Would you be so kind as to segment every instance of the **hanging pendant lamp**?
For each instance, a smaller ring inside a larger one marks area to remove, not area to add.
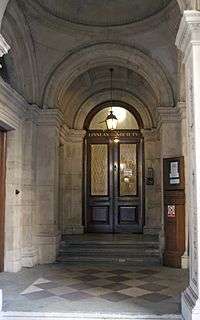
[[[115,130],[117,127],[118,120],[114,113],[113,114],[112,105],[113,101],[112,90],[113,90],[112,85],[112,80],[113,70],[111,67],[110,71],[111,77],[111,108],[110,112],[106,118],[105,123],[106,121],[107,129],[110,130]]]

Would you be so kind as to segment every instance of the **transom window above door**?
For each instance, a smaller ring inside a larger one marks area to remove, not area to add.
[[[137,121],[133,114],[124,108],[123,107],[113,106],[112,108],[113,114],[117,117],[118,121],[117,124],[117,128],[118,130],[123,129],[129,130],[130,129],[139,129]],[[110,111],[110,107],[106,107],[98,112],[93,118],[90,123],[89,129],[92,130],[105,130],[107,129],[105,120]]]

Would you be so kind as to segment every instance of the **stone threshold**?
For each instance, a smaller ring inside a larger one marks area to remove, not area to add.
[[[9,311],[11,312],[1,312],[0,317],[0,319],[7,320],[139,320],[143,319],[148,320],[171,320],[169,319],[181,320],[183,316],[179,315],[172,314],[160,315],[141,315],[119,314],[110,314],[98,313],[94,314],[80,313],[57,313],[35,312],[13,312]]]

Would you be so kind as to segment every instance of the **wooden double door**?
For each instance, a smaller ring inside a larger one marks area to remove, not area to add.
[[[143,230],[143,224],[144,220],[143,215],[143,140],[139,130],[120,130],[113,136],[109,132],[101,131],[88,131],[86,140],[85,151],[85,205],[84,224],[87,232],[114,233],[141,233]],[[117,135],[118,141],[114,139]]]

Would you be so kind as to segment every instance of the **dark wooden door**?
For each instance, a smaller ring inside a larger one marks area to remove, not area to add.
[[[6,133],[2,131],[0,131],[0,272],[2,272],[4,268],[4,231],[5,203],[5,169],[6,149]]]
[[[108,132],[96,131],[89,131],[86,140],[86,155],[85,186],[86,190],[85,205],[85,226],[87,232],[118,233],[141,233],[143,230],[143,140],[139,131],[136,130],[132,131],[119,130],[117,133],[119,140],[116,144],[113,137]]]
[[[164,159],[163,164],[164,191],[164,218],[165,240],[165,248],[163,258],[164,265],[172,267],[181,267],[181,258],[184,253],[185,249],[185,192],[184,169],[184,161],[183,157],[178,157],[176,158],[172,158]]]

